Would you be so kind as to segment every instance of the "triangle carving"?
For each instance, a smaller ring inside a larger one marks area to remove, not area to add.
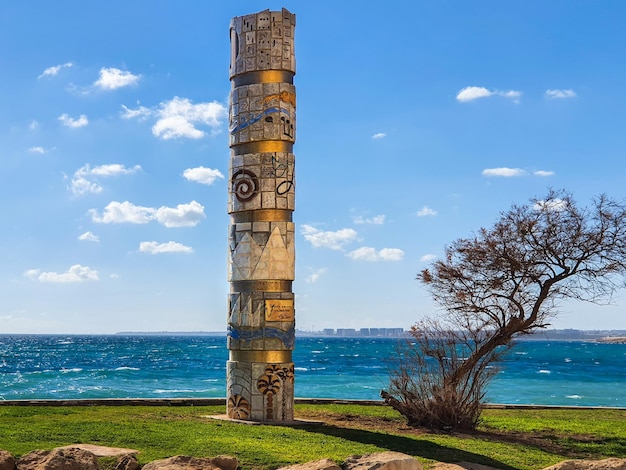
[[[258,245],[249,233],[245,234],[232,252],[231,263],[231,280],[254,280],[281,279],[292,280],[294,276],[294,266],[295,250],[293,241],[286,247],[279,228],[275,226],[264,248]]]

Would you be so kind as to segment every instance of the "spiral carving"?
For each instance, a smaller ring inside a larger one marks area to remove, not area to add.
[[[235,172],[232,177],[232,181],[233,191],[237,199],[241,202],[246,202],[254,198],[258,194],[259,188],[259,182],[255,173],[249,170],[243,169]]]

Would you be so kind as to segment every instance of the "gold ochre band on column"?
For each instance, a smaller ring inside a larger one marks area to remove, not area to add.
[[[292,351],[288,350],[273,351],[251,350],[231,350],[229,353],[229,360],[236,362],[245,362],[268,363],[292,363]]]
[[[230,281],[231,293],[242,293],[255,292],[276,293],[291,292],[293,280],[239,280],[239,281]]]
[[[241,211],[230,213],[232,223],[264,222],[292,222],[293,211],[285,209],[261,209],[257,210]]]
[[[241,155],[253,153],[274,153],[279,152],[288,153],[292,153],[293,147],[293,142],[282,140],[268,140],[266,141],[259,141],[249,142],[232,146],[230,147],[234,155]]]
[[[253,71],[244,73],[231,78],[231,81],[234,87],[243,86],[260,83],[284,83],[293,84],[293,78],[295,74],[294,72],[282,70],[261,70],[257,71]]]

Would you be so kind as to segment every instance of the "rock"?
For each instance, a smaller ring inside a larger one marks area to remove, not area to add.
[[[75,444],[67,446],[57,448],[60,449],[65,449],[76,448],[88,451],[92,453],[98,457],[118,457],[128,455],[133,455],[138,453],[140,451],[132,449],[102,446],[90,444]]]
[[[212,469],[219,470],[236,470],[238,466],[238,459],[228,456],[220,456],[213,458],[197,458],[186,456],[176,456],[167,459],[154,461],[147,464],[141,469],[146,470],[208,470]]]
[[[34,451],[27,454],[17,461],[17,470],[100,470],[97,458],[93,453],[79,448],[67,448],[63,449],[59,448],[51,451]]]
[[[471,462],[445,463],[440,462],[431,467],[430,466],[430,470],[497,470],[496,468],[484,465]]]
[[[309,462],[302,464],[298,464],[292,465],[278,469],[279,470],[341,470],[341,467],[333,461],[329,459],[322,459],[315,461]]]
[[[380,453],[368,454],[361,456],[353,456],[347,458],[343,466],[343,470],[422,470],[422,465],[414,457],[398,452],[389,451]]]
[[[116,465],[115,470],[140,470],[140,465],[135,455],[131,454],[126,454],[128,455],[123,455],[119,457]]]
[[[16,463],[14,457],[8,452],[1,450],[0,451],[0,470],[15,470],[16,468]]]
[[[626,470],[626,459],[614,458],[609,458],[602,460],[567,460],[546,468],[545,470]]]

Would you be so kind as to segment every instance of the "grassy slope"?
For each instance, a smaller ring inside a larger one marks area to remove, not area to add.
[[[209,419],[208,415],[223,414],[223,407],[29,407],[0,406],[0,448],[19,456],[36,449],[47,449],[79,442],[138,449],[141,463],[174,455],[213,456],[224,454],[236,456],[244,469],[266,469],[328,457],[340,462],[350,455],[393,450],[413,455],[423,463],[470,461],[505,469],[539,469],[569,458],[626,457],[626,410],[486,410],[480,432],[471,436],[426,433],[407,428],[400,417],[388,407],[348,405],[297,405],[296,417],[321,420],[325,423],[303,427],[253,426]]]

